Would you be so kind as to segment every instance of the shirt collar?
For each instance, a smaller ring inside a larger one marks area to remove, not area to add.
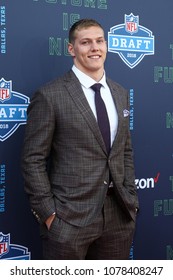
[[[79,80],[82,86],[86,87],[84,88],[90,88],[94,83],[95,85],[96,81],[77,68],[75,65],[73,65],[72,70],[75,74]],[[99,82],[100,83],[101,83],[104,88],[106,85],[106,79],[105,70],[103,76]]]

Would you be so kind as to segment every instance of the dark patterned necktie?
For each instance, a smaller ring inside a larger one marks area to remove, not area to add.
[[[102,85],[98,83],[95,84],[90,87],[95,91],[95,102],[97,117],[98,124],[103,138],[105,143],[108,154],[110,151],[110,126],[107,112],[105,104],[100,94],[100,89]]]

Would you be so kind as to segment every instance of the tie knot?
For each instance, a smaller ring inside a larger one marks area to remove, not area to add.
[[[100,92],[100,87],[101,89],[102,84],[98,83],[96,83],[90,87],[96,92]]]

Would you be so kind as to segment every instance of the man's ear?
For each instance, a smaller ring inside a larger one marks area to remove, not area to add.
[[[68,44],[68,51],[73,58],[75,56],[74,51],[74,49],[73,44],[69,43]]]

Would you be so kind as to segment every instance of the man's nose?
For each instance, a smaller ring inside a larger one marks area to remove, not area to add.
[[[92,42],[91,47],[92,52],[93,50],[96,51],[99,49],[97,42]]]

